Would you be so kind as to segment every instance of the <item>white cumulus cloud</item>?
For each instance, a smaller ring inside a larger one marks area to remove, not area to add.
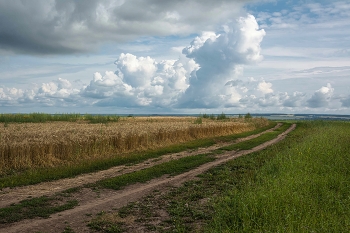
[[[142,106],[169,107],[174,104],[182,93],[188,88],[189,78],[192,72],[199,68],[193,60],[185,58],[180,58],[177,60],[163,60],[159,62],[149,57],[138,57],[132,54],[124,54],[123,52],[115,62],[117,69],[115,72],[107,71],[103,77],[100,73],[95,73],[92,82],[81,91],[82,96],[98,99],[103,99],[94,101],[96,105],[109,106]]]
[[[308,107],[313,108],[328,107],[329,103],[330,102],[333,95],[334,89],[329,82],[326,87],[325,85],[315,92],[309,100],[307,100],[308,106]]]
[[[191,45],[185,48],[183,52],[188,58],[192,58],[200,67],[196,72],[191,75],[190,81],[190,85],[180,100],[178,106],[182,108],[215,108],[223,105],[223,99],[230,99],[231,102],[238,98],[237,94],[232,93],[227,96],[221,95],[226,92],[227,86],[225,86],[231,77],[241,73],[240,67],[242,65],[260,61],[262,57],[260,54],[260,44],[265,34],[265,30],[260,30],[254,16],[248,14],[246,17],[241,17],[237,20],[232,22],[224,27],[224,32],[218,34],[206,32],[192,41]]]
[[[262,92],[264,94],[266,94],[273,93],[273,89],[270,87],[272,87],[272,83],[269,83],[265,81],[263,81],[259,83],[258,86],[258,90]]]

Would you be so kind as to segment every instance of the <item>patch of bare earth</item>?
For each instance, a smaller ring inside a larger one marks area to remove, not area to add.
[[[153,190],[163,190],[160,192],[166,192],[170,187],[179,186],[186,181],[193,179],[198,175],[211,168],[243,155],[251,153],[265,148],[283,139],[291,131],[295,128],[295,124],[276,138],[260,145],[250,150],[235,152],[229,152],[218,155],[219,157],[214,161],[203,165],[190,171],[173,177],[165,176],[150,181],[146,183],[131,185],[121,190],[114,190],[100,189],[96,190],[89,188],[82,188],[78,191],[70,194],[69,199],[77,199],[80,205],[72,209],[51,215],[48,219],[39,219],[24,220],[20,222],[8,224],[0,226],[0,232],[63,232],[67,225],[76,232],[94,232],[86,225],[92,218],[102,211],[117,210],[131,202],[134,202],[147,195],[155,195]],[[226,145],[228,143],[222,143],[206,148],[201,148],[195,151],[189,152],[184,152],[162,156],[160,159],[146,161],[143,163],[131,166],[119,166],[108,170],[95,173],[82,175],[74,178],[44,183],[30,186],[4,190],[0,194],[0,208],[23,199],[29,196],[33,197],[45,195],[52,195],[60,191],[75,187],[81,187],[85,184],[93,183],[104,178],[113,177],[123,174],[159,164],[173,159],[196,154],[207,153],[218,148]],[[127,219],[122,221],[128,221],[128,225],[135,225],[136,228],[130,228],[128,232],[147,232],[141,226],[137,227],[138,224],[134,223],[134,219]],[[158,217],[153,221],[162,221],[168,217],[166,212],[159,210]],[[262,134],[257,134],[240,140],[249,140]]]

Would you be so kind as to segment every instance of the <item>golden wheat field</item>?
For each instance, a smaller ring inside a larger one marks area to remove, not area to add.
[[[233,118],[225,121],[221,121],[206,119],[200,124],[194,124],[196,117],[136,117],[134,118],[124,118],[118,122],[103,124],[90,124],[86,122],[60,122],[38,123],[12,123],[5,127],[0,127],[0,171],[17,170],[30,168],[49,167],[78,163],[83,160],[107,158],[112,156],[116,156],[130,152],[157,148],[177,143],[203,138],[233,134],[253,130],[257,127],[261,127],[268,124],[267,119],[252,119],[246,123],[243,119]]]

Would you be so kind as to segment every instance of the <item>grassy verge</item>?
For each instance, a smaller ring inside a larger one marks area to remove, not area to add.
[[[350,124],[338,122],[306,122],[299,124],[297,130],[280,143],[260,152],[251,154],[232,161],[203,175],[196,189],[184,187],[182,192],[175,194],[185,200],[202,190],[206,190],[205,198],[212,198],[205,211],[207,217],[202,225],[201,232],[350,232],[350,174],[347,168],[350,164],[350,144],[345,142],[349,140],[350,130]],[[182,207],[182,211],[176,210],[180,204],[169,208],[173,213],[172,218],[178,222],[178,229],[193,229],[193,225],[189,224],[185,217],[198,210],[194,201],[192,201],[189,208]]]
[[[117,156],[109,159],[101,160],[85,161],[78,165],[43,169],[28,170],[10,175],[0,177],[0,188],[21,186],[35,184],[42,182],[55,180],[65,178],[73,177],[81,174],[93,172],[110,168],[114,166],[138,163],[149,159],[158,157],[168,153],[175,153],[191,149],[195,149],[201,147],[208,147],[220,141],[228,141],[258,133],[275,126],[276,122],[271,122],[269,126],[267,127],[260,128],[256,130],[235,135],[206,139],[202,139],[180,144],[174,145],[159,149],[140,153],[135,153],[121,156]]]
[[[297,129],[288,135],[286,139],[262,151],[241,157],[213,169],[201,175],[199,180],[189,182],[180,188],[175,188],[166,195],[154,193],[141,202],[133,203],[117,212],[120,218],[134,217],[136,222],[144,223],[144,229],[172,232],[350,232],[350,174],[349,170],[350,162],[350,145],[349,141],[350,129],[350,122],[328,122],[298,122]],[[170,215],[160,223],[152,224],[152,219],[158,216],[161,211],[166,211]],[[123,228],[129,227],[124,224]]]
[[[258,156],[264,156],[272,158],[252,175],[246,177],[241,187],[232,189],[215,199],[213,207],[215,213],[206,228],[207,232],[317,232],[350,232],[350,174],[348,168],[350,164],[350,145],[349,141],[350,127],[349,122],[308,122],[300,125],[299,129],[287,140],[270,150],[259,153]]]

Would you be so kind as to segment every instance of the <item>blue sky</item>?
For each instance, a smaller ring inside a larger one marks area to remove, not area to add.
[[[49,0],[12,1],[0,0],[0,113],[15,113],[36,112],[59,113],[77,112],[82,113],[144,114],[157,113],[311,113],[350,114],[350,1],[292,0],[287,1],[277,0],[254,1],[250,0],[226,0],[210,1],[191,0],[183,1],[139,0]]]

